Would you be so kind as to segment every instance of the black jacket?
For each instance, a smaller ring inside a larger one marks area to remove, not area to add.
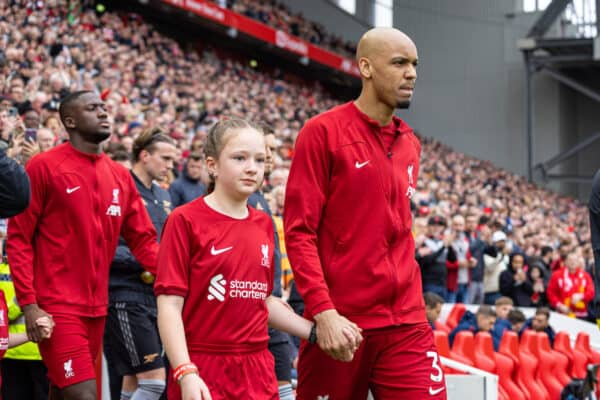
[[[437,285],[446,288],[447,280],[447,268],[446,263],[448,260],[449,254],[448,247],[445,246],[441,240],[437,239],[428,238],[425,242],[422,247],[427,247],[433,252],[426,256],[421,256],[417,248],[416,253],[416,258],[421,270],[422,282],[423,286],[430,284]]]
[[[169,191],[173,209],[187,203],[205,194],[206,192],[206,186],[199,180],[194,180],[189,177],[187,173],[187,167],[184,167],[182,175],[170,184]]]
[[[121,237],[110,269],[109,290],[109,299],[111,303],[118,302],[131,302],[143,304],[150,306],[155,306],[156,302],[153,290],[153,285],[143,282],[140,276],[144,271],[127,246]],[[151,220],[160,239],[163,226],[169,213],[172,209],[169,193],[153,182],[151,190],[149,189],[138,179],[136,175],[132,172],[133,179],[145,205]]]
[[[30,199],[30,185],[28,176],[23,168],[19,164],[9,157],[2,151],[0,151],[0,218],[8,218],[16,215],[23,211],[28,207]]]
[[[516,272],[512,266],[512,261],[513,255],[511,255],[511,261],[506,269],[500,275],[499,279],[500,291],[502,295],[509,297],[514,301],[516,307],[530,307],[534,304],[531,299],[533,292],[532,284],[529,278],[526,277],[525,282],[517,283],[513,277]]]

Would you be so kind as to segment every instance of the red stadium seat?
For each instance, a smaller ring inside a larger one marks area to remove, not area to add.
[[[557,357],[552,352],[541,350],[540,345],[539,334],[532,330],[528,330],[523,334],[522,342],[529,341],[529,348],[538,361],[537,376],[538,381],[543,385],[548,392],[550,400],[560,400],[561,391],[564,385],[559,381],[554,372],[557,361]],[[542,335],[546,335],[543,331]]]
[[[526,330],[522,333],[519,344],[519,349],[522,353],[522,351],[533,353],[533,346],[535,341],[537,341],[537,334],[535,331],[531,330]],[[535,355],[537,359],[537,354],[533,354]]]
[[[474,337],[472,332],[468,331],[460,331],[455,335],[452,350],[455,353],[468,359],[473,363],[470,365],[475,365],[475,354]]]
[[[538,370],[539,362],[532,349],[534,340],[533,339],[537,336],[535,331],[527,330],[522,333],[522,335],[519,347],[519,379],[522,384],[527,387],[529,393],[536,397],[533,398],[542,400],[543,399],[550,400],[549,394],[543,383],[538,380]]]
[[[498,352],[494,353],[497,373],[499,377],[499,384],[509,396],[511,400],[531,400],[528,394],[520,388],[518,384],[516,370],[514,361],[508,356],[507,356]]]
[[[437,321],[435,323],[435,330],[437,330],[445,332],[449,334],[450,332],[451,334],[451,329],[445,324],[443,322]]]
[[[587,355],[579,352],[574,352],[571,346],[569,334],[563,331],[562,331],[557,333],[554,342],[554,350],[564,354],[569,360],[569,373],[572,378],[576,378],[583,379],[586,375]]]
[[[566,355],[554,350],[552,350],[548,336],[545,332],[537,332],[538,343],[538,347],[542,361],[543,362],[549,362],[544,356],[543,353],[551,353],[554,357],[552,361],[554,366],[553,371],[554,375],[564,388],[571,380],[571,378],[568,373],[569,361]]]
[[[491,335],[487,332],[480,332],[475,335],[474,342],[474,356],[475,366],[478,368],[491,373],[496,374],[496,365],[493,346],[493,341]]]
[[[527,399],[538,399],[534,395],[538,393],[537,388],[537,384],[529,385],[527,381],[522,378],[528,374],[523,374],[524,367],[523,367],[519,349],[519,342],[518,335],[514,332],[508,331],[503,334],[500,345],[499,352],[512,360],[515,366],[514,373],[514,380]],[[531,369],[531,360],[526,356],[523,362],[528,362],[528,364],[525,368]],[[529,375],[535,375],[535,367],[532,372]],[[535,359],[533,359],[533,363],[535,364]]]
[[[434,330],[434,340],[439,355],[445,357],[450,357],[450,351],[448,339],[448,333],[438,330]]]
[[[526,400],[526,397],[514,381],[513,373],[514,371],[514,362],[508,357],[499,353],[495,353],[493,347],[493,340],[490,334],[486,332],[480,332],[475,335],[475,366],[485,371],[499,375],[499,385],[501,390],[503,390],[509,400]]]
[[[511,331],[506,331],[502,336],[499,348],[499,352],[511,358],[516,364],[518,367],[519,357],[518,359],[519,353],[519,342],[518,337],[516,333]]]
[[[463,303],[458,303],[453,306],[453,307],[448,316],[446,320],[446,324],[450,330],[453,330],[458,324],[460,320],[466,311],[466,307]]]
[[[499,385],[498,388],[498,399],[501,400],[511,400],[506,391]]]
[[[588,358],[588,362],[591,363],[600,364],[600,354],[592,349],[590,345],[590,337],[588,333],[584,332],[579,332],[577,336],[574,348],[578,351],[584,353]]]
[[[472,366],[472,362],[465,357],[460,356],[450,351],[448,336],[446,332],[436,330],[434,333],[434,339],[438,353],[440,356],[448,358]],[[444,373],[449,374],[462,374],[464,373],[445,366],[442,366]]]
[[[568,333],[564,332],[565,331],[561,331],[556,334],[553,347],[554,347],[554,350],[559,352],[567,357],[569,364],[569,372],[572,368],[573,360],[573,354]]]

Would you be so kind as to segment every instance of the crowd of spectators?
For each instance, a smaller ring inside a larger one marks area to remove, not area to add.
[[[561,313],[582,318],[591,318],[589,304],[595,295],[591,275],[594,259],[591,245],[587,207],[580,201],[551,192],[528,182],[524,178],[493,166],[490,162],[480,160],[457,152],[442,143],[429,139],[422,139],[423,145],[420,176],[413,202],[415,216],[413,225],[417,250],[417,257],[423,272],[424,289],[440,294],[447,302],[458,301],[493,305],[500,296],[508,296],[519,306],[531,307],[550,306]],[[467,295],[460,299],[461,285],[465,285]]]
[[[264,24],[298,37],[310,43],[353,59],[356,51],[356,44],[345,40],[339,36],[335,35],[328,31],[323,25],[313,21],[307,20],[302,13],[295,13],[286,5],[274,0],[212,0],[223,8],[228,8],[237,13],[259,21]]]
[[[89,8],[74,9],[59,1],[36,2],[0,1],[0,146],[23,164],[36,154],[67,138],[56,114],[59,101],[67,92],[83,89],[95,91],[106,101],[114,133],[105,149],[117,160],[127,163],[134,137],[146,127],[160,127],[176,141],[178,150],[177,163],[169,179],[161,184],[166,188],[182,173],[186,160],[201,164],[203,143],[208,128],[222,116],[238,116],[269,125],[276,133],[275,168],[264,188],[271,191],[272,209],[276,215],[282,212],[285,183],[297,133],[307,119],[339,103],[316,83],[289,76],[281,71],[263,72],[240,61],[222,57],[210,49],[200,53],[160,34],[137,15],[102,12]],[[586,318],[591,289],[586,276],[579,273],[588,270],[593,262],[586,208],[578,201],[540,188],[520,177],[484,161],[462,154],[435,140],[422,138],[422,160],[416,192],[412,198],[417,258],[422,267],[424,284],[447,300],[493,304],[502,295],[508,296],[519,306],[550,306],[566,314]],[[269,1],[255,2],[238,0],[227,3],[233,10],[278,24],[287,23],[291,29],[328,41],[312,24]],[[555,286],[556,293],[548,293],[552,273],[569,271],[572,281],[569,288]],[[200,166],[195,165],[191,180],[207,179]],[[26,129],[37,130],[37,142],[24,139]]]

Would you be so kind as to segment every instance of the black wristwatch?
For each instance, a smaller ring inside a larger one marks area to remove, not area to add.
[[[312,329],[311,327],[310,333],[308,338],[308,342],[312,344],[315,344],[317,341],[316,324],[313,324]]]

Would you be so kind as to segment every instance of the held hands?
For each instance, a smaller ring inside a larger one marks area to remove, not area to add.
[[[44,339],[48,339],[51,337],[53,329],[55,325],[54,321],[50,318],[46,316],[39,318],[34,322],[36,322],[36,326],[41,329],[41,336],[42,340]]]
[[[51,315],[47,313],[42,309],[37,306],[37,304],[30,304],[23,307],[26,325],[28,339],[33,342],[39,343],[41,341],[50,337],[54,326],[54,323]]]
[[[212,400],[209,389],[206,384],[198,374],[192,373],[194,374],[188,374],[182,377],[180,384],[181,388],[182,400]]]
[[[354,323],[342,316],[335,310],[332,309],[321,312],[314,316],[317,332],[317,343],[322,350],[336,360],[348,362],[352,361],[355,352],[358,348],[363,339],[360,328]]]

